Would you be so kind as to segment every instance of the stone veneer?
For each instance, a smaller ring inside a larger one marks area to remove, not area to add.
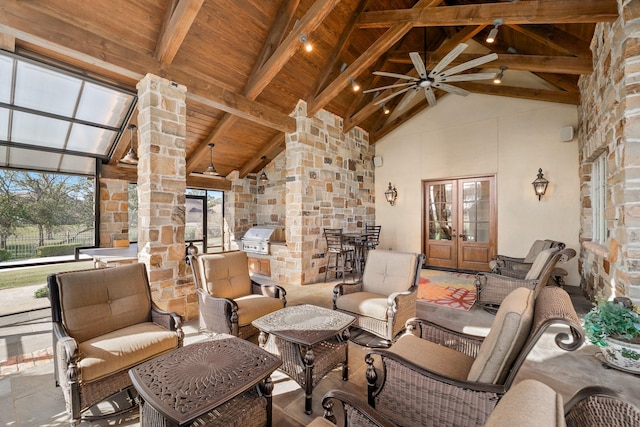
[[[161,308],[179,313],[187,319],[197,317],[198,309],[192,278],[185,262],[185,242],[184,238],[185,224],[186,163],[185,154],[186,116],[185,87],[153,75],[148,74],[137,85],[139,97],[138,110],[139,145],[138,182],[138,259],[147,265],[153,300]]]
[[[114,235],[128,235],[129,228],[128,207],[128,182],[123,180],[99,178],[100,200],[99,247],[111,247]]]
[[[591,75],[580,77],[581,104],[579,109],[580,123],[579,127],[581,194],[582,206],[580,239],[583,247],[580,256],[581,286],[591,298],[599,293],[610,294],[613,289],[616,295],[626,295],[640,303],[640,82],[640,1],[618,0],[620,16],[614,23],[601,23],[597,25],[591,47],[593,52],[594,70]],[[590,193],[591,162],[604,152],[607,156],[607,170],[606,215],[609,233],[608,243],[606,247],[592,243],[592,216]]]

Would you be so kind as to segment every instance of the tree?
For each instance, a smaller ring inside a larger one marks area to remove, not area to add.
[[[18,172],[6,170],[0,170],[0,249],[7,249],[7,238],[15,233],[15,229],[24,215],[24,204],[22,198],[16,193],[16,189],[18,178]]]

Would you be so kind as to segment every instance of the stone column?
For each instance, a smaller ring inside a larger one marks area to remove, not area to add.
[[[128,182],[114,179],[99,178],[100,200],[100,222],[99,226],[100,234],[100,247],[112,247],[113,235],[128,235],[129,228],[128,213]]]
[[[174,311],[188,318],[197,316],[197,302],[190,272],[185,264],[185,203],[186,181],[185,141],[186,129],[186,87],[148,73],[137,85],[139,98],[138,107],[139,146],[138,183],[139,214],[138,221],[138,259],[147,265],[154,303],[164,309]]]

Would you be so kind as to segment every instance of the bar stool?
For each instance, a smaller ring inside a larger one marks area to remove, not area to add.
[[[354,269],[354,258],[355,250],[353,246],[347,245],[345,243],[343,237],[342,229],[334,229],[326,228],[323,230],[327,247],[326,251],[327,265],[325,272],[325,283],[327,280],[327,276],[330,271],[334,273],[336,278],[340,275],[345,281],[347,272],[353,275]]]

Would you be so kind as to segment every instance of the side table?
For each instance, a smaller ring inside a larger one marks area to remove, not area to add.
[[[219,334],[209,340],[185,346],[152,359],[129,370],[129,375],[142,401],[140,407],[140,426],[169,427],[191,425],[250,426],[272,426],[272,393],[273,385],[269,376],[282,364],[278,358],[254,344],[228,334]]]
[[[348,350],[349,326],[356,320],[353,316],[329,309],[312,305],[305,304],[287,307],[254,320],[252,324],[260,330],[259,340],[261,347],[274,354],[279,355],[282,359],[281,370],[297,382],[305,391],[305,414],[312,414],[312,393],[315,386],[325,375],[335,367],[342,364],[342,380],[348,380]],[[265,334],[269,334],[268,341]]]

